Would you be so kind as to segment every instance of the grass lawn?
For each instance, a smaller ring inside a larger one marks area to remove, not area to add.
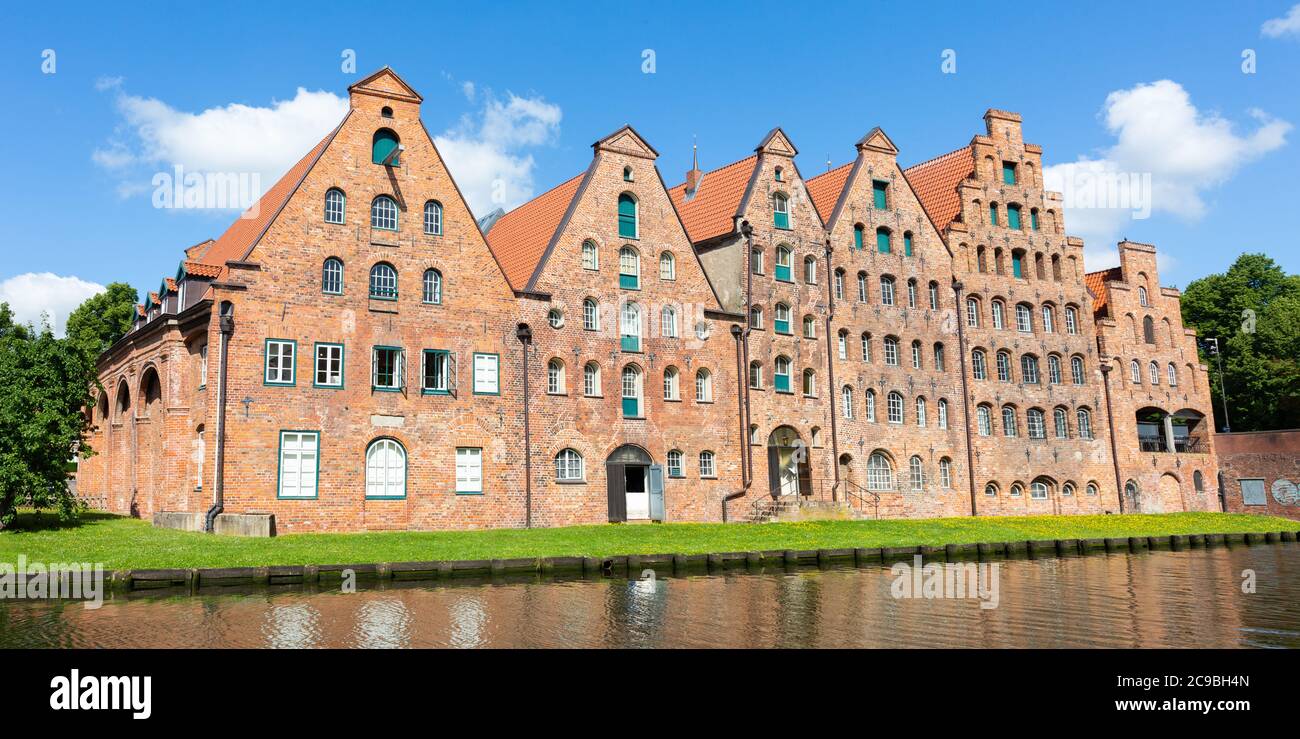
[[[1070,538],[1090,538],[1300,530],[1300,522],[1281,518],[1238,514],[1200,513],[1072,516],[955,518],[914,520],[850,521],[843,520],[758,524],[604,525],[525,530],[508,530],[285,535],[268,539],[218,536],[156,528],[146,521],[97,512],[86,513],[76,522],[62,523],[52,514],[26,511],[11,530],[0,531],[0,562],[16,563],[19,554],[34,562],[100,562],[108,569],[191,568],[307,564],[333,564],[558,556],[602,556],[636,554],[685,554],[792,549],[907,546]]]

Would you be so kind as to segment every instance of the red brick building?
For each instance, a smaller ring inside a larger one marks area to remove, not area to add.
[[[1300,495],[1296,494],[1300,482],[1300,430],[1271,431],[1216,434],[1214,438],[1216,459],[1219,465],[1224,509],[1233,512],[1275,515],[1300,520]]]
[[[1206,509],[1218,500],[1206,378],[1178,315],[1178,293],[1158,287],[1153,248],[1122,243],[1120,268],[1084,277],[1081,241],[1064,236],[1059,196],[1042,191],[1042,148],[1022,141],[1020,116],[991,109],[983,132],[963,148],[903,171],[893,141],[877,128],[861,139],[851,162],[805,181],[795,163],[797,150],[784,131],[774,128],[748,157],[666,188],[653,146],[628,125],[597,141],[587,170],[479,228],[420,118],[421,96],[386,68],[349,88],[351,107],[340,124],[221,236],[186,249],[176,274],[149,296],[132,331],[99,360],[105,393],[92,411],[94,456],[81,465],[80,494],[112,510],[146,517],[161,512],[273,514],[279,531],[516,527],[650,519],[703,521],[752,518],[793,499],[845,503],[859,515],[893,517],[1119,511],[1122,487],[1135,485],[1125,510]],[[1120,384],[1130,359],[1174,368],[1179,384]],[[1153,345],[1133,330],[1150,320],[1159,339]]]

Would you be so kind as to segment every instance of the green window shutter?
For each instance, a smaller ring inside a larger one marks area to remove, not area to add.
[[[862,226],[854,226],[854,249],[860,250],[864,248],[864,238],[863,236],[864,230]]]
[[[636,398],[630,398],[626,397],[622,399],[622,413],[625,418],[639,418],[639,400]]]
[[[374,136],[372,144],[372,163],[381,165],[384,161],[398,145],[398,140],[395,134],[385,129],[377,132]],[[395,157],[391,164],[395,166],[399,163]]]
[[[873,204],[876,209],[885,209],[888,207],[887,202],[887,197],[888,183],[879,180],[873,181]]]
[[[791,333],[789,320],[774,319],[774,329],[776,333],[785,334]]]
[[[777,280],[789,282],[792,281],[791,267],[788,265],[782,265],[778,264],[776,267],[775,276]]]
[[[774,224],[776,228],[783,229],[789,229],[789,213],[778,211],[774,213]]]
[[[637,205],[635,201],[630,195],[622,194],[618,200],[618,222],[619,236],[623,238],[637,238]]]
[[[912,236],[908,234],[904,234],[904,250],[905,256],[911,257],[913,254]]]
[[[777,392],[790,392],[790,379],[789,375],[776,374],[774,381],[774,387]]]
[[[1031,211],[1031,228],[1036,231],[1039,230],[1039,217],[1037,211]]]
[[[636,336],[625,335],[621,337],[621,349],[626,352],[639,352],[639,336]]]
[[[619,286],[623,289],[639,289],[639,279],[638,275],[632,274],[619,274]]]
[[[887,254],[891,252],[890,234],[886,231],[877,231],[877,244],[878,252]]]
[[[997,208],[996,204],[991,204],[989,207],[989,211],[990,223],[993,225],[998,225],[998,219]]]
[[[1022,278],[1023,274],[1023,257],[1018,255],[1013,255],[1013,276],[1016,278]]]
[[[1019,207],[1011,206],[1013,207],[1008,207],[1008,224],[1011,229],[1021,229],[1020,211]]]
[[[1003,162],[1003,183],[1012,185],[1016,184],[1016,173],[1015,164],[1008,162]]]

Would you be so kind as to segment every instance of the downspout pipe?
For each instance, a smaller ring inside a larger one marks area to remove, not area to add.
[[[731,333],[737,338],[741,367],[737,379],[742,391],[742,478],[743,484],[741,489],[724,497],[722,503],[723,522],[728,522],[728,501],[742,497],[748,492],[753,483],[752,452],[749,436],[751,421],[750,396],[748,378],[749,356],[749,336],[751,331],[752,285],[753,226],[745,219],[741,224],[740,231],[745,240],[745,249],[744,266],[746,277],[744,324],[738,333],[735,326]]]
[[[1103,360],[1100,366],[1100,370],[1103,375],[1103,383],[1105,394],[1107,421],[1107,433],[1110,438],[1110,442],[1119,508],[1121,514],[1126,512],[1122,479],[1118,458],[1118,454],[1114,428],[1114,423],[1109,376],[1113,368],[1109,362]]]
[[[975,479],[973,439],[971,430],[969,408],[970,394],[966,360],[968,349],[964,333],[963,306],[963,283],[955,280],[952,285],[955,298],[954,314],[957,326],[962,396],[963,420],[966,444],[971,517],[978,516],[976,483]]]
[[[835,311],[834,290],[834,276],[832,260],[833,247],[829,236],[825,243],[825,254],[828,309],[826,319],[827,367],[827,391],[830,402],[830,413],[834,484],[831,491],[831,498],[833,502],[838,500],[837,492],[841,483],[838,444],[837,419],[837,395],[834,368],[835,351],[832,334]]]
[[[204,532],[214,533],[216,517],[224,510],[224,451],[226,439],[226,422],[229,344],[235,325],[233,304],[229,302],[222,302],[219,309],[219,330],[220,334],[219,347],[220,352],[217,401],[214,499],[214,503],[205,515]]]
[[[521,345],[522,351],[523,411],[524,428],[525,464],[525,528],[532,528],[531,461],[530,404],[530,388],[528,359],[532,338],[531,330],[528,324],[522,322],[517,325],[516,336]]]

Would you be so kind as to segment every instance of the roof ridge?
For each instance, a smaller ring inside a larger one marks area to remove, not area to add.
[[[970,151],[971,146],[968,144],[959,148],[923,161],[905,168],[903,170],[904,173],[928,165],[932,164],[956,154]]]

